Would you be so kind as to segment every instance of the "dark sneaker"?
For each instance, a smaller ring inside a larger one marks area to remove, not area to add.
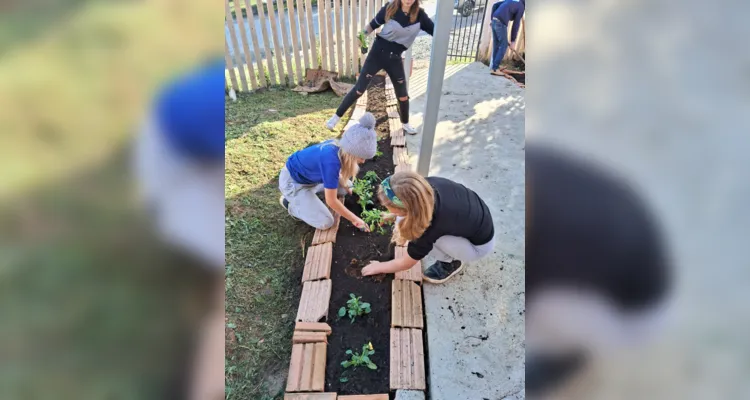
[[[288,200],[283,197],[283,194],[279,199],[279,204],[286,209],[290,216],[292,216],[292,218],[298,221],[300,221],[300,219],[295,217],[289,213],[289,204]]]
[[[540,396],[554,391],[564,386],[583,370],[588,360],[582,352],[573,352],[572,353],[556,355],[527,355],[526,360],[526,392],[536,396]]]
[[[423,272],[423,280],[435,284],[444,283],[462,270],[463,266],[460,260],[455,260],[449,263],[442,261],[437,261],[429,267]]]
[[[286,209],[288,211],[289,204],[288,200],[285,199],[282,194],[282,196],[280,196],[279,201],[280,205]]]

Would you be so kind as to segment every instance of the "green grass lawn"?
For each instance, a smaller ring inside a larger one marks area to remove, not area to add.
[[[275,90],[240,95],[237,102],[228,101],[226,107],[226,313],[228,323],[227,356],[225,365],[227,399],[282,399],[291,349],[291,340],[301,287],[300,280],[303,262],[303,251],[311,239],[314,229],[292,219],[279,204],[278,175],[288,156],[295,151],[333,136],[324,126],[325,121],[333,114],[341,99],[330,92],[305,96],[290,90]]]
[[[199,293],[205,277],[178,256],[163,252],[134,203],[130,172],[130,144],[152,95],[168,77],[206,56],[207,51],[222,50],[221,17],[214,4],[183,7],[176,13],[172,2],[115,2],[103,0],[53,0],[45,2],[14,2],[0,13],[0,133],[0,275],[0,383],[2,398],[77,399],[173,399],[180,369],[186,369],[188,353],[186,344],[202,301]]]

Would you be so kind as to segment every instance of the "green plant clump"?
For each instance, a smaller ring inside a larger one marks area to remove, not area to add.
[[[361,216],[364,222],[368,224],[371,232],[377,231],[380,235],[385,235],[387,232],[384,225],[391,225],[393,221],[385,220],[382,215],[383,211],[376,209],[372,210],[367,210],[362,212]]]
[[[365,314],[369,314],[371,310],[370,304],[366,302],[361,302],[361,297],[356,296],[352,293],[350,293],[350,298],[347,302],[345,307],[340,307],[338,314],[339,318],[343,318],[347,313],[351,321],[352,324],[357,317],[361,316]]]
[[[369,357],[375,353],[372,344],[368,342],[368,344],[363,345],[361,354],[354,353],[350,349],[346,351],[346,354],[351,356],[350,360],[344,361],[340,364],[345,368],[362,366],[366,366],[372,370],[377,370],[377,365],[371,361]]]

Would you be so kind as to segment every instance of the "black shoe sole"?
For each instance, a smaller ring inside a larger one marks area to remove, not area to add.
[[[447,277],[443,279],[434,279],[430,278],[423,274],[423,280],[430,283],[435,284],[441,284],[446,282],[463,270],[465,265],[463,264],[462,264],[453,272]]]

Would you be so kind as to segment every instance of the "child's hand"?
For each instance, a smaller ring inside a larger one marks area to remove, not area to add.
[[[347,187],[347,190],[346,188],[348,195],[352,195],[353,193],[352,189],[351,187]]]
[[[378,270],[381,263],[382,262],[376,261],[372,261],[370,264],[363,268],[361,272],[363,277],[364,276],[368,276],[375,275],[380,273]]]
[[[362,219],[354,217],[356,218],[352,223],[353,225],[362,231],[366,232],[370,232],[369,226]]]
[[[397,217],[393,214],[389,212],[382,212],[381,215],[381,220],[384,222],[393,222],[396,218]]]

